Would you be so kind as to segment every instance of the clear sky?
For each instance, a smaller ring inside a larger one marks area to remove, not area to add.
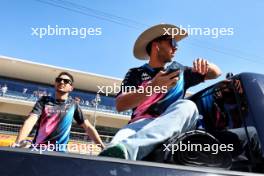
[[[97,0],[96,1],[88,0],[0,0],[0,55],[9,56],[41,63],[70,68],[114,77],[123,78],[129,68],[142,65],[145,62],[134,59],[132,50],[136,39],[140,33],[150,26],[161,23],[169,23],[185,27],[206,28],[232,28],[234,35],[222,35],[216,38],[212,35],[191,35],[179,43],[180,47],[174,59],[185,65],[191,65],[193,60],[199,57],[203,57],[216,64],[223,70],[223,76],[216,81],[221,80],[227,72],[239,73],[240,72],[255,72],[264,74],[264,58],[263,54],[264,48],[264,25],[263,21],[264,17],[264,0],[187,0],[183,1],[175,0]],[[79,28],[100,28],[101,35],[87,35],[84,39],[79,36],[58,36],[53,35],[40,37],[32,34],[32,28],[48,28],[48,25],[54,28],[58,27]],[[191,89],[194,92],[206,86],[215,82],[214,80],[207,83],[203,84]]]

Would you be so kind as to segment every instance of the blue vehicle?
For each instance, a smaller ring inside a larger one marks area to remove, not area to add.
[[[162,162],[192,166],[203,166],[250,172],[257,172],[264,173],[264,127],[264,75],[252,73],[241,73],[206,88],[188,98],[189,99],[196,103],[197,106],[201,115],[201,119],[198,121],[197,128],[198,129],[184,134],[178,137],[172,137],[167,143],[167,145],[177,145],[181,143],[204,144],[210,143],[210,145],[216,144],[220,145],[224,144],[228,145],[232,144],[233,150],[220,152],[215,155],[207,151],[195,151],[175,152],[172,156],[172,146],[169,151],[164,152],[164,144],[160,146],[144,160]],[[240,137],[237,136],[238,133]]]

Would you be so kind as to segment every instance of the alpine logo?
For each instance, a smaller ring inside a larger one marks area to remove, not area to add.
[[[151,78],[147,73],[143,72],[141,76],[141,78],[143,81],[151,79]]]

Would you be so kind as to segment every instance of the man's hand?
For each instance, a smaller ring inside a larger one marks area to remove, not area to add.
[[[159,87],[161,88],[165,86],[167,89],[168,90],[172,87],[176,85],[179,79],[179,77],[180,71],[176,71],[168,74],[166,72],[162,71],[160,71],[152,80],[150,84],[150,86],[155,87]]]
[[[116,109],[119,111],[123,111],[137,107],[140,104],[149,97],[147,94],[136,92],[133,92],[129,93],[124,93],[120,95],[116,98]],[[156,87],[159,87],[161,91],[162,90],[168,90],[172,87],[176,85],[179,79],[179,75],[180,71],[176,71],[169,74],[163,71],[160,71],[152,80],[147,83],[147,86],[151,86],[153,91]]]
[[[207,60],[200,58],[196,59],[193,63],[193,71],[196,72],[197,72],[203,75],[207,74],[209,70],[209,62]]]
[[[205,75],[205,80],[214,79],[218,78],[221,74],[221,70],[214,64],[210,63],[206,60],[201,58],[196,59],[193,63],[193,67],[192,70],[195,72],[199,73],[203,75]]]
[[[11,144],[10,147],[15,148],[20,148],[20,144],[15,142]]]
[[[105,147],[104,144],[101,139],[97,131],[91,124],[87,118],[82,125],[81,123],[81,127],[84,128],[84,129],[89,137],[97,144],[101,147],[102,151]]]
[[[38,119],[38,115],[34,114],[31,114],[28,118],[24,123],[16,139],[15,143],[10,146],[15,147],[24,147],[20,145],[22,144],[21,142],[27,138],[30,133],[32,129],[36,123]]]
[[[32,142],[31,140],[22,140],[22,141],[18,143],[16,142],[15,142],[10,145],[10,147],[15,148],[29,148],[31,146]]]

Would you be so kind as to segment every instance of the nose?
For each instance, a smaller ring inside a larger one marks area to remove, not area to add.
[[[59,83],[61,84],[61,83],[65,84],[64,80],[62,78],[62,81],[61,79]]]
[[[177,47],[172,47],[173,54],[175,51],[177,51]]]

